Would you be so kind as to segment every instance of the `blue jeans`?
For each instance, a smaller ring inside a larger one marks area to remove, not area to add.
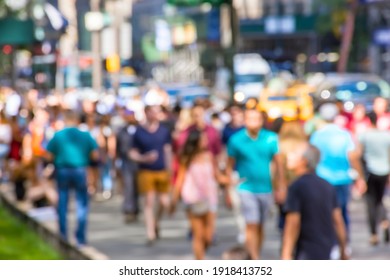
[[[348,205],[350,198],[351,194],[350,193],[351,186],[349,185],[337,185],[339,186],[335,186],[338,202],[339,205],[341,209],[343,218],[345,223],[348,238],[349,240],[350,220],[348,210]]]
[[[111,174],[112,163],[111,160],[108,160],[103,163],[102,162],[100,168],[100,172],[102,187],[103,191],[112,191],[113,187],[113,180]]]
[[[70,191],[74,189],[76,197],[76,212],[78,224],[76,232],[76,238],[79,245],[84,245],[87,243],[86,238],[88,207],[89,198],[88,194],[86,168],[58,168],[56,171],[56,176],[59,198],[57,208],[58,213],[60,234],[66,241],[68,240],[67,227],[67,217],[69,198]]]

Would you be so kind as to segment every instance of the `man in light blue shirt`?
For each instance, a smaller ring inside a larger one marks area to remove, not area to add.
[[[276,203],[283,203],[286,189],[285,175],[282,161],[279,155],[279,143],[277,134],[262,128],[263,121],[262,115],[259,111],[252,109],[245,112],[245,128],[232,136],[228,143],[227,150],[229,158],[227,169],[227,173],[230,178],[235,166],[239,174],[241,183],[238,186],[241,208],[246,224],[246,246],[250,254],[252,259],[260,259],[259,252],[261,248],[264,237],[263,225],[264,225],[269,208],[272,202],[273,187],[270,167],[272,162],[275,161],[275,172],[278,179],[278,189],[274,192]]]
[[[337,195],[347,229],[349,231],[349,226],[348,203],[350,199],[350,189],[355,180],[357,185],[363,193],[366,188],[363,171],[362,167],[360,163],[360,158],[353,140],[349,132],[335,124],[334,121],[339,113],[337,106],[331,103],[328,103],[321,106],[320,110],[320,114],[326,124],[312,135],[310,139],[310,143],[321,151],[321,159],[317,167],[317,174],[336,188]]]

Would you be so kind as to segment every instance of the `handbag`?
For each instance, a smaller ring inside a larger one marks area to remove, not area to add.
[[[189,210],[191,213],[192,214],[196,216],[202,216],[208,213],[209,211],[209,205],[207,201],[202,201],[194,203],[193,203],[189,205]]]

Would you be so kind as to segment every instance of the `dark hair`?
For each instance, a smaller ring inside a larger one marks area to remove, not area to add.
[[[376,127],[377,125],[378,118],[376,113],[374,112],[370,112],[372,113],[368,114],[368,117],[372,125]]]
[[[70,121],[78,122],[80,121],[80,117],[77,112],[71,110],[68,110],[64,111],[64,118],[65,120]]]
[[[194,157],[199,151],[199,144],[201,137],[201,131],[197,129],[193,129],[195,130],[191,130],[188,136],[183,148],[181,152],[180,159],[181,164],[186,165],[184,166],[189,166]]]

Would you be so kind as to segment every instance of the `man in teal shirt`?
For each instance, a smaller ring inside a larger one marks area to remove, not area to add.
[[[86,169],[91,159],[98,159],[98,145],[89,133],[81,131],[77,128],[78,122],[78,115],[70,111],[65,113],[65,119],[66,127],[62,130],[57,132],[47,145],[47,149],[49,156],[54,162],[56,173],[56,177],[59,201],[57,207],[60,233],[64,240],[67,240],[67,212],[70,190],[74,190],[76,194],[76,206],[78,225],[76,233],[76,238],[79,246],[87,245],[86,232],[88,209],[88,194]]]
[[[274,193],[276,203],[282,203],[285,198],[286,188],[286,183],[284,169],[282,159],[279,154],[279,142],[277,134],[262,128],[263,122],[262,114],[258,111],[253,109],[245,112],[245,129],[238,132],[229,140],[227,148],[229,159],[227,170],[229,178],[235,165],[240,177],[240,183],[238,186],[238,191],[240,195],[242,212],[246,222],[246,245],[252,259],[260,259],[259,252],[261,248],[264,237],[264,224],[270,207],[272,202],[272,194]],[[271,169],[271,165],[274,160],[275,164],[275,175],[278,180],[277,188],[273,191]]]

